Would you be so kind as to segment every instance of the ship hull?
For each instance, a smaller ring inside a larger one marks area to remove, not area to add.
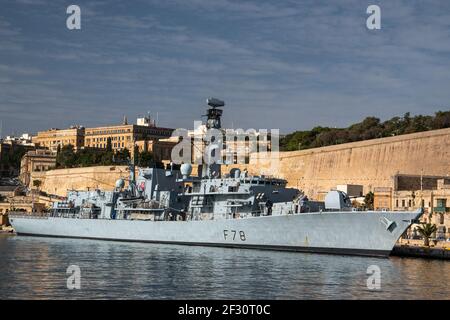
[[[125,241],[225,247],[322,253],[376,256],[388,256],[397,241],[414,220],[420,217],[420,212],[328,212],[324,213],[315,213],[234,219],[198,221],[152,221],[62,218],[49,217],[11,216],[10,221],[18,235],[25,235],[78,238],[119,241]]]

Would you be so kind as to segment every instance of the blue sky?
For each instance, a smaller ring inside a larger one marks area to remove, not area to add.
[[[450,0],[426,1],[404,0],[375,1],[355,0],[342,1],[298,0],[292,1],[242,0],[149,0],[119,1],[1,0],[0,5],[0,119],[3,124],[3,135],[41,130],[53,127],[63,128],[75,124],[93,126],[119,123],[125,114],[131,122],[139,114],[158,112],[160,126],[192,128],[194,120],[204,113],[206,97],[212,96],[224,99],[227,104],[224,116],[224,125],[245,128],[278,128],[283,132],[311,128],[316,125],[345,126],[370,115],[386,119],[409,111],[413,114],[433,114],[436,110],[450,110]],[[382,15],[382,30],[369,31],[366,27],[366,7],[371,4],[380,5]],[[66,28],[66,7],[74,3],[81,7],[82,30],[71,31]]]

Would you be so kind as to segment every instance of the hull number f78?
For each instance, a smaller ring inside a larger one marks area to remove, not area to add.
[[[230,230],[223,230],[224,240],[233,240],[233,241],[237,239],[237,240],[246,241],[246,236],[244,231]]]

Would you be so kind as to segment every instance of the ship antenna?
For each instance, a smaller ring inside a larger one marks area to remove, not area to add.
[[[129,185],[130,189],[133,193],[134,195],[136,187],[135,170],[135,163],[134,156],[132,159],[128,158],[128,165],[130,174],[129,177]]]

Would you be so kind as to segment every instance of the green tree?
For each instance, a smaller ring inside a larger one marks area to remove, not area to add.
[[[144,152],[148,152],[148,141],[146,138],[144,141],[144,146],[143,150]]]
[[[78,151],[77,156],[77,165],[83,167],[90,166],[96,163],[97,163],[97,153],[95,150],[91,149],[83,149]]]
[[[432,128],[435,129],[449,128],[450,126],[450,111],[444,111],[446,112],[439,111],[435,113],[435,116],[432,121]]]
[[[365,205],[368,210],[373,210],[374,208],[374,193],[371,191],[365,195],[364,202]]]
[[[77,161],[73,146],[69,144],[62,147],[57,155],[56,160],[57,167],[62,168],[70,168],[75,166],[77,162]]]
[[[130,157],[130,151],[126,148],[121,150],[113,151],[109,151],[105,149],[87,148],[79,150],[75,153],[72,146],[63,146],[57,156],[57,168],[87,167],[89,166],[102,165],[106,166],[110,165],[119,164],[125,164]],[[143,157],[146,159],[149,157],[145,156]]]
[[[117,151],[114,157],[114,163],[127,163],[128,161],[131,157],[130,151],[126,148]]]
[[[107,152],[111,152],[113,151],[112,146],[112,142],[111,137],[108,137],[107,140],[106,150]]]
[[[112,151],[107,151],[102,153],[101,154],[101,159],[99,164],[104,165],[102,166],[112,165],[114,164],[114,160],[113,162],[114,156],[114,152]]]
[[[431,236],[435,233],[437,229],[436,225],[429,223],[422,223],[421,225],[417,227],[417,231],[421,234],[424,240],[424,246],[429,246],[429,240]]]
[[[136,162],[136,161],[139,157],[139,147],[135,145],[133,148],[132,153],[133,151],[133,157],[131,158],[135,159],[135,164]]]
[[[301,150],[305,149],[358,141],[399,135],[409,133],[418,132],[436,129],[450,128],[450,111],[439,111],[433,116],[428,116],[418,115],[413,117],[410,113],[405,113],[404,117],[394,117],[383,122],[379,119],[375,117],[368,117],[358,123],[353,124],[346,128],[315,127],[308,131],[297,131],[286,135],[280,139],[280,150],[285,151]]]
[[[33,186],[38,189],[41,187],[42,183],[42,181],[40,180],[33,180]]]
[[[147,151],[142,151],[144,152],[138,153],[137,158],[136,164],[141,167],[149,167],[153,166],[154,162],[154,158],[152,153]]]
[[[10,170],[19,171],[21,161],[26,152],[26,149],[22,146],[17,145],[13,145],[9,152],[2,152],[0,160],[0,162],[6,170]]]

